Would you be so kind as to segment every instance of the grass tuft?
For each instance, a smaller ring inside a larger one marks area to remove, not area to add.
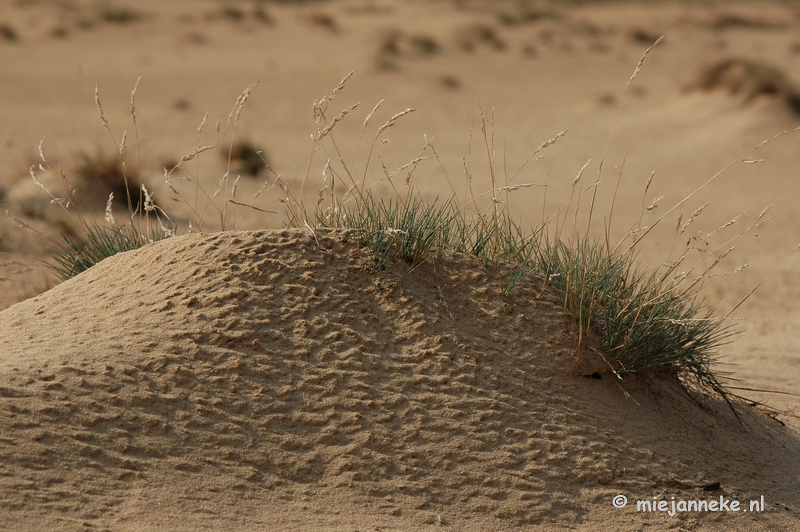
[[[586,337],[593,333],[599,338],[603,352],[614,362],[612,366],[616,374],[672,371],[678,373],[683,372],[716,391],[723,389],[710,368],[714,353],[731,337],[733,331],[723,318],[715,317],[690,290],[665,279],[658,271],[632,268],[633,256],[607,249],[602,243],[582,239],[571,246],[561,241],[545,242],[537,248],[536,268],[559,294],[566,312],[578,326],[579,336]]]
[[[111,228],[94,223],[86,227],[83,235],[71,240],[63,235],[65,244],[60,244],[60,249],[54,256],[55,264],[48,264],[51,270],[63,281],[79,274],[105,259],[118,253],[137,249],[145,245],[162,239],[171,236],[170,230],[153,229],[149,232],[145,233],[134,225],[124,225]]]
[[[502,186],[494,162],[494,133],[481,110],[481,129],[489,163],[492,189],[477,197],[472,192],[473,177],[465,164],[467,189],[472,198],[426,201],[413,182],[413,174],[426,159],[439,159],[429,139],[418,156],[395,172],[389,172],[379,154],[382,133],[404,113],[399,113],[377,131],[362,172],[356,173],[354,161],[347,164],[334,137],[336,124],[356,107],[347,108],[332,120],[326,118],[325,109],[317,103],[314,113],[322,133],[315,136],[311,159],[321,148],[329,157],[322,172],[324,187],[318,192],[315,207],[309,209],[305,203],[311,160],[299,196],[294,196],[284,184],[289,225],[311,229],[332,228],[355,230],[366,253],[369,271],[384,270],[390,260],[403,260],[408,266],[401,279],[409,275],[436,250],[467,253],[479,257],[486,268],[509,271],[498,266],[504,262],[516,267],[500,281],[507,297],[530,276],[558,293],[565,313],[577,326],[577,349],[595,351],[618,378],[635,374],[675,377],[685,389],[697,389],[722,397],[738,416],[734,402],[737,396],[730,393],[715,365],[720,350],[736,333],[727,314],[718,317],[701,299],[703,282],[719,275],[711,272],[764,217],[767,208],[754,223],[714,252],[699,253],[710,236],[735,224],[741,215],[694,243],[691,238],[680,257],[655,268],[641,268],[635,261],[638,245],[659,223],[733,165],[743,161],[765,143],[790,132],[784,132],[750,150],[702,184],[647,227],[641,222],[658,207],[660,197],[649,204],[643,203],[640,219],[616,245],[610,240],[615,198],[604,217],[602,237],[595,240],[588,238],[596,208],[597,188],[609,172],[603,172],[604,153],[594,179],[584,180],[587,162],[573,181],[571,199],[549,218],[545,217],[548,183],[510,183],[530,161],[564,135],[566,131],[543,143]],[[542,224],[526,230],[510,215],[510,200],[516,189],[543,187]],[[381,161],[383,177],[367,187],[368,166],[374,156]],[[688,225],[700,214],[702,206],[685,222],[681,214],[668,258]],[[376,199],[369,190],[379,183],[388,184],[395,193],[392,199]],[[403,191],[397,188],[397,174],[410,168]],[[634,80],[652,46],[644,54],[627,85]],[[380,105],[380,101],[366,118],[360,138]],[[337,194],[335,183],[345,184],[346,192]],[[341,92],[349,74],[332,94]],[[645,185],[645,196],[653,179],[652,174]],[[588,220],[579,232],[579,218]],[[687,265],[688,271],[677,272],[680,265]]]
[[[604,242],[581,238],[573,242],[549,239],[540,227],[526,232],[504,212],[497,215],[466,215],[452,199],[441,204],[437,201],[427,204],[417,197],[406,203],[394,200],[378,200],[367,194],[351,206],[341,207],[334,216],[317,211],[317,227],[355,229],[367,254],[369,271],[384,270],[391,259],[400,259],[409,265],[402,280],[428,259],[433,249],[463,252],[479,257],[487,268],[504,261],[516,265],[514,272],[504,283],[504,294],[509,296],[517,285],[532,275],[542,279],[558,293],[566,313],[578,328],[578,346],[585,346],[598,339],[605,359],[617,376],[636,373],[674,374],[684,383],[693,383],[726,397],[725,388],[712,370],[716,352],[735,333],[724,318],[715,317],[689,287],[668,279],[661,271],[634,268],[632,252],[623,253],[606,247]]]
[[[352,208],[345,206],[334,215],[326,217],[319,211],[316,216],[318,227],[357,229],[361,236],[361,240],[371,257],[369,270],[385,269],[389,258],[395,255],[410,265],[403,277],[411,273],[429,257],[430,252],[434,247],[443,248],[451,247],[451,241],[455,230],[459,227],[451,222],[457,214],[452,200],[437,206],[436,201],[431,204],[424,204],[420,198],[414,197],[407,203],[393,200],[387,201],[376,201],[369,192]]]
[[[700,76],[695,85],[699,89],[709,91],[720,89],[727,90],[730,94],[742,96],[744,104],[748,104],[761,97],[773,97],[784,101],[795,115],[800,115],[800,90],[782,70],[767,63],[742,58],[732,57],[717,62],[707,67]]]
[[[232,172],[246,175],[252,177],[258,177],[269,165],[268,160],[264,149],[250,142],[241,140],[233,144],[229,150],[224,150],[223,154],[227,156],[232,164]]]

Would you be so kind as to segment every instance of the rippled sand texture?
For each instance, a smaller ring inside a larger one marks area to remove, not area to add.
[[[796,438],[767,417],[749,411],[742,427],[723,405],[709,402],[703,412],[666,384],[641,380],[624,383],[638,404],[625,398],[612,377],[591,378],[604,369],[598,357],[574,353],[574,339],[553,294],[533,278],[506,299],[495,271],[485,271],[475,257],[438,255],[400,283],[401,263],[378,275],[365,272],[352,234],[284,230],[183,236],[108,259],[86,273],[2,313],[2,495],[7,513],[21,529],[33,521],[124,528],[218,526],[302,526],[307,519],[324,529],[371,525],[399,529],[437,523],[438,515],[459,528],[563,524],[623,527],[639,522],[668,524],[670,519],[612,510],[611,496],[668,493],[685,497],[757,498],[763,493],[773,506],[754,522],[738,515],[676,518],[685,526],[774,529],[798,519],[791,490],[797,479],[784,465],[798,461]],[[724,491],[706,493],[699,487],[719,481]]]

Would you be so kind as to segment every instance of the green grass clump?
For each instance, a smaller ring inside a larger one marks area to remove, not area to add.
[[[369,270],[385,269],[389,258],[396,255],[410,266],[404,276],[408,275],[428,258],[431,248],[450,248],[452,236],[459,227],[452,222],[457,214],[452,200],[441,205],[426,204],[418,197],[412,198],[410,202],[404,203],[398,200],[377,201],[368,193],[362,202],[357,203],[351,208],[346,206],[339,210],[334,217],[325,217],[323,213],[317,212],[317,227],[358,229],[362,244],[369,252],[371,258]]]
[[[105,259],[121,252],[137,249],[149,243],[157,241],[167,237],[170,233],[160,229],[147,232],[139,229],[134,224],[112,227],[102,226],[96,223],[85,227],[84,235],[71,239],[62,235],[66,243],[60,244],[60,248],[53,257],[57,264],[47,264],[61,280],[66,280],[86,270]]]
[[[594,333],[599,338],[602,349],[617,374],[670,371],[681,372],[714,391],[723,392],[722,386],[711,370],[714,354],[726,342],[733,332],[723,318],[714,317],[692,290],[665,279],[664,273],[657,270],[638,270],[632,267],[632,256],[609,250],[602,243],[582,239],[570,246],[562,241],[544,242],[537,250],[536,269],[560,295],[566,312],[578,327],[581,337]]]
[[[99,188],[109,195],[105,210],[105,224],[89,223],[74,201],[77,191],[59,163],[57,173],[53,170],[45,154],[45,136],[38,146],[40,162],[29,169],[34,182],[50,196],[52,203],[62,208],[76,224],[82,234],[68,236],[62,232],[63,243],[53,240],[24,221],[10,214],[21,226],[33,230],[56,245],[59,250],[52,256],[56,264],[46,264],[63,282],[105,259],[118,253],[137,249],[147,244],[176,235],[177,226],[155,200],[160,188],[151,194],[139,178],[142,154],[138,154],[138,171],[129,170],[127,158],[127,129],[118,145],[100,102],[98,85],[95,90],[95,100],[100,120],[109,133],[116,150],[115,156],[106,156],[99,152],[97,156],[81,154],[77,172],[84,181],[83,186]],[[176,200],[185,202],[196,216],[189,224],[189,230],[202,230],[206,224],[203,215],[209,205],[219,216],[221,230],[225,230],[230,217],[228,205],[239,205],[263,212],[271,212],[234,200],[239,177],[231,178],[232,160],[246,163],[244,170],[253,170],[253,158],[258,158],[259,168],[268,168],[262,151],[245,142],[235,143],[235,132],[241,110],[256,84],[249,87],[238,97],[219,140],[220,144],[217,148],[217,162],[224,156],[227,160],[227,169],[214,192],[195,181],[195,202],[189,201],[178,192],[172,182],[172,174],[190,161],[197,160],[200,154],[215,147],[201,145],[174,164],[171,170],[165,169],[164,184],[178,196]],[[37,169],[60,177],[63,195],[57,196],[42,183],[37,175]],[[127,199],[127,221],[123,224],[118,223],[111,211],[115,194]],[[138,150],[138,132],[135,97],[140,79],[138,78],[131,94],[130,111]],[[223,205],[220,209],[212,202],[224,188]],[[234,209],[233,215],[235,227],[236,213]],[[205,124],[205,117],[199,129]]]
[[[355,229],[368,256],[368,270],[384,269],[390,259],[402,260],[409,265],[402,279],[428,259],[433,250],[465,252],[479,257],[487,267],[503,261],[516,265],[514,275],[502,281],[504,293],[509,296],[518,284],[531,274],[543,280],[558,293],[566,313],[577,326],[580,346],[597,341],[606,360],[617,375],[636,373],[672,373],[721,394],[725,393],[723,385],[711,369],[715,354],[733,333],[724,319],[714,317],[689,287],[666,280],[664,272],[634,269],[631,255],[608,249],[603,242],[582,238],[574,242],[547,239],[540,228],[525,232],[506,215],[465,215],[453,199],[441,204],[437,201],[427,204],[419,197],[405,203],[394,200],[377,200],[368,194],[349,207],[341,207],[334,218],[317,211],[317,227]]]
[[[467,215],[454,201],[425,203],[419,196],[408,201],[375,199],[370,193],[339,209],[333,217],[319,210],[316,214],[317,227],[356,230],[367,256],[368,270],[383,270],[392,258],[408,263],[404,278],[428,259],[433,250],[464,252],[479,257],[486,267],[504,260],[517,266],[513,275],[504,280],[504,294],[509,295],[529,274],[545,280],[560,296],[565,312],[577,325],[580,342],[595,337],[617,374],[683,370],[700,382],[716,390],[722,389],[710,369],[714,353],[733,334],[724,319],[715,317],[689,287],[668,279],[664,271],[633,268],[633,255],[607,248],[603,242],[581,238],[569,243],[544,237],[541,227],[525,233],[507,214]]]

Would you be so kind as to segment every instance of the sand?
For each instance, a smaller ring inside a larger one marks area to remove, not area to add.
[[[703,294],[723,314],[777,267],[756,293],[732,315],[744,335],[719,353],[746,395],[779,411],[742,406],[741,422],[714,398],[700,398],[700,409],[671,380],[616,379],[590,351],[575,352],[576,336],[552,294],[535,277],[504,298],[497,268],[484,268],[475,258],[438,253],[412,275],[398,282],[403,265],[368,274],[354,235],[282,229],[285,192],[275,185],[275,174],[242,175],[235,200],[249,203],[266,180],[257,210],[240,208],[223,220],[209,207],[203,229],[109,259],[61,285],[41,264],[56,246],[3,216],[0,249],[0,529],[217,530],[614,529],[792,530],[800,527],[798,420],[800,360],[797,256],[782,264],[799,240],[796,134],[784,136],[752,153],[672,213],[663,230],[645,242],[638,258],[654,266],[666,260],[676,222],[709,200],[709,206],[677,245],[677,251],[740,214],[746,225],[779,196],[771,221],[740,242],[723,271],[748,267]],[[352,70],[357,71],[328,109],[329,117],[360,101],[361,106],[336,127],[336,146],[357,174],[363,171],[373,132],[399,110],[416,108],[384,133],[368,173],[375,194],[393,197],[380,165],[393,172],[418,155],[428,137],[439,156],[420,163],[413,180],[426,199],[466,193],[465,167],[477,192],[490,187],[480,112],[489,125],[498,175],[506,180],[543,141],[570,130],[514,178],[516,183],[547,183],[549,214],[569,199],[571,181],[588,159],[587,180],[604,167],[597,220],[607,217],[613,186],[623,168],[612,233],[619,239],[655,197],[666,196],[654,212],[660,214],[764,139],[800,125],[795,109],[798,19],[792,2],[752,4],[647,2],[564,4],[497,2],[341,1],[297,5],[205,2],[138,2],[132,12],[103,10],[91,3],[1,2],[0,195],[2,206],[54,240],[80,230],[28,176],[41,139],[52,170],[62,161],[87,219],[102,220],[107,185],[78,175],[83,154],[113,154],[127,129],[128,163],[184,232],[193,213],[163,185],[163,169],[200,145],[225,146],[231,137],[219,138],[237,96],[254,81],[260,81],[245,105],[235,135],[263,148],[275,173],[297,194],[306,171],[315,126],[310,107]],[[762,500],[764,512],[687,513],[636,512],[636,500]],[[188,165],[174,176],[179,191],[192,191],[190,179],[216,185],[223,172],[212,149],[197,166]],[[543,188],[515,191],[510,208],[524,224],[541,221]],[[338,170],[339,155],[329,143],[314,156],[307,202],[314,204],[326,158]],[[667,38],[649,55],[628,92],[606,152],[606,144],[630,76],[645,49],[661,34]],[[41,181],[61,196],[58,172],[36,169]],[[94,97],[96,81],[111,133],[101,123]],[[366,134],[359,140],[364,117],[385,97]],[[136,128],[131,122],[130,95],[138,76]],[[615,495],[628,497],[627,508],[612,507]],[[653,170],[656,178],[643,198],[644,185]]]
[[[3,501],[14,528],[28,528],[35,518],[59,527],[110,527],[114,529],[304,527],[308,518],[322,529],[372,527],[398,530],[446,524],[457,529],[510,528],[521,525],[610,527],[633,530],[645,524],[736,530],[791,528],[799,522],[794,495],[798,471],[785,468],[800,459],[795,436],[773,420],[748,409],[741,425],[722,403],[708,401],[703,411],[667,384],[643,380],[617,383],[598,358],[574,353],[574,336],[553,294],[533,278],[506,299],[494,272],[484,270],[476,258],[440,255],[398,284],[401,264],[380,275],[364,272],[352,233],[314,236],[302,229],[181,236],[109,259],[72,280],[3,312]],[[615,496],[756,499],[763,495],[770,505],[764,513],[667,517],[611,508]],[[617,385],[625,387],[634,398],[626,399]],[[720,489],[703,491],[716,481]]]

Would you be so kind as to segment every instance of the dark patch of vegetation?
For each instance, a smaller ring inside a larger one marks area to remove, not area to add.
[[[324,28],[332,32],[336,32],[340,29],[335,18],[331,14],[323,12],[315,12],[308,15],[306,20],[312,25]]]
[[[19,42],[19,35],[15,29],[11,25],[4,23],[0,23],[0,38],[8,42]]]
[[[785,27],[785,24],[783,24],[736,13],[721,13],[715,17],[710,24],[711,28],[716,30],[737,29],[752,29],[767,30]]]
[[[772,96],[783,99],[794,113],[800,115],[800,90],[781,69],[764,62],[741,58],[728,58],[711,65],[702,72],[695,86],[702,90],[723,89],[734,95],[739,95],[743,97],[744,103],[748,103],[760,96]]]
[[[430,55],[435,54],[441,49],[434,38],[426,35],[417,34],[409,37],[408,42],[409,49],[416,55]]]
[[[98,151],[95,155],[91,155],[84,152],[79,155],[80,161],[76,169],[76,173],[87,185],[99,190],[105,197],[112,193],[117,200],[127,202],[129,198],[134,211],[142,202],[141,181],[137,172],[123,168],[117,156],[110,156]]]
[[[449,89],[457,90],[461,88],[462,84],[460,80],[456,77],[452,75],[442,75],[440,78],[440,83],[445,87]]]
[[[260,6],[256,6],[253,12],[253,18],[257,21],[263,24],[268,25],[274,25],[276,21],[264,8]]]
[[[497,16],[500,23],[509,26],[513,26],[534,23],[546,19],[557,18],[557,13],[549,9],[542,9],[527,5],[523,5],[515,11],[500,11]]]
[[[241,141],[234,144],[228,154],[230,160],[232,165],[231,172],[256,177],[269,166],[265,150],[247,141]]]
[[[125,25],[142,21],[146,17],[143,13],[126,7],[122,7],[107,5],[101,8],[98,14],[100,19],[105,22],[118,25]]]
[[[69,35],[69,30],[62,26],[55,26],[49,32],[52,37],[60,39],[66,39]]]
[[[642,28],[634,28],[628,31],[628,36],[630,40],[637,44],[650,45],[658,39],[662,34],[655,32]]]
[[[457,34],[456,38],[457,46],[462,50],[466,52],[474,52],[479,47],[486,47],[495,51],[503,51],[506,47],[506,43],[499,35],[496,29],[492,26],[480,23],[477,23],[460,30]]]
[[[232,21],[237,22],[244,20],[246,14],[243,10],[235,6],[225,6],[220,10],[220,14],[222,18]]]

